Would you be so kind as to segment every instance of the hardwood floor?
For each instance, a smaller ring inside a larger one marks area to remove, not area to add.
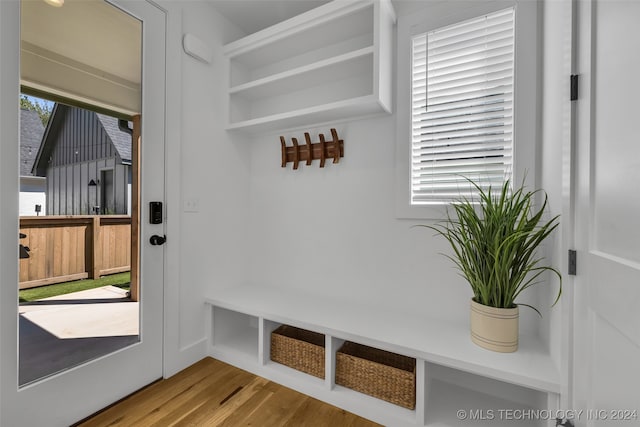
[[[355,415],[211,358],[206,358],[170,378],[156,383],[130,396],[113,406],[77,425],[84,427],[113,426],[193,426],[320,427],[373,427],[379,425]]]

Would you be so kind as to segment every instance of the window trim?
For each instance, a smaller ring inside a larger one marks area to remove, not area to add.
[[[446,2],[433,4],[417,12],[399,17],[397,29],[397,62],[396,169],[396,217],[411,219],[443,219],[446,215],[446,204],[433,205],[411,205],[411,70],[411,39],[415,35],[511,7],[515,8],[514,119],[513,181],[530,185],[536,183],[539,152],[538,136],[540,120],[539,108],[540,95],[538,89],[540,85],[538,37],[538,9],[537,2],[511,0],[513,1],[469,2]]]

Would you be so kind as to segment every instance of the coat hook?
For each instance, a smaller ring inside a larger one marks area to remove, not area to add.
[[[284,136],[280,136],[281,145],[282,153],[282,158],[281,167],[286,167],[287,160],[286,149],[286,142]]]
[[[294,163],[293,168],[294,170],[298,169],[299,162],[300,158],[300,148],[298,144],[298,142],[296,138],[292,138],[293,145],[294,149]]]
[[[319,134],[320,144],[320,167],[324,169],[326,157],[326,143],[325,138],[323,133]]]
[[[320,159],[320,167],[324,169],[325,163],[327,158],[332,158],[334,163],[338,163],[340,157],[343,157],[343,151],[344,141],[339,139],[336,129],[331,129],[332,140],[326,141],[324,134],[320,133],[319,138],[320,142],[316,143],[312,143],[310,133],[304,132],[305,141],[304,146],[301,146],[295,137],[291,138],[293,146],[288,147],[284,136],[280,136],[281,150],[281,166],[285,167],[287,163],[293,162],[293,170],[298,169],[300,161],[305,161],[305,165],[311,165],[314,159]]]
[[[311,165],[313,160],[312,145],[310,135],[308,132],[304,132],[306,144],[307,152],[307,153],[306,165]]]
[[[337,163],[339,162],[340,154],[340,147],[339,140],[336,129],[332,127],[331,132],[333,140],[334,155],[333,159],[333,163]]]

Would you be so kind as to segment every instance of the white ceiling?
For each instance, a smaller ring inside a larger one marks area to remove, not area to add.
[[[224,16],[247,34],[251,34],[285,20],[327,3],[332,0],[207,0]],[[391,0],[397,15],[408,14],[424,8],[426,3],[435,4],[452,0]],[[334,0],[338,1],[355,1],[353,0]]]
[[[39,48],[103,71],[139,85],[141,77],[141,22],[116,8],[101,0],[66,0],[61,8],[52,7],[43,1],[21,1],[21,40]]]
[[[265,28],[305,12],[321,5],[329,2],[329,0],[209,0],[212,5],[224,16],[247,34],[251,34]]]
[[[141,111],[141,98],[140,93],[141,81],[142,23],[138,20],[102,0],[65,0],[63,7],[54,7],[41,0],[21,0],[21,82],[23,89],[49,98],[79,105],[88,105],[128,117]]]

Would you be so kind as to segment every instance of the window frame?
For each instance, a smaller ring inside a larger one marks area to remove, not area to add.
[[[466,2],[451,2],[433,3],[417,12],[399,16],[397,30],[397,70],[396,173],[396,214],[397,218],[418,219],[442,219],[446,217],[447,203],[423,205],[411,205],[411,151],[412,141],[411,132],[412,126],[411,103],[412,79],[412,38],[416,35],[511,7],[515,9],[514,85],[513,142],[513,166],[512,181],[530,186],[536,183],[539,152],[538,136],[541,115],[539,114],[540,96],[538,88],[540,88],[538,26],[538,3],[526,0],[512,1]]]

